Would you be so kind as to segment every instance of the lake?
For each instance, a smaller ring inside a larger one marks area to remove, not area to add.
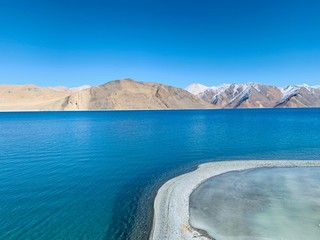
[[[77,112],[0,112],[0,239],[111,239],[147,239],[152,222],[152,205],[157,189],[167,180],[182,173],[193,170],[198,164],[211,161],[224,160],[271,159],[320,159],[320,109],[236,109],[232,110],[185,110],[151,111],[99,111]]]

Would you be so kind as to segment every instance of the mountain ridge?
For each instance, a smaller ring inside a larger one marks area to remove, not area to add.
[[[113,110],[156,109],[202,109],[225,108],[275,108],[298,107],[320,107],[320,86],[296,85],[291,85],[284,87],[279,87],[253,82],[241,84],[223,84],[219,86],[208,87],[201,84],[193,84],[184,89],[162,84],[150,82],[141,82],[130,79],[124,79],[111,81],[97,86],[84,85],[76,88],[69,88],[61,86],[55,87],[42,87],[31,84],[21,85],[0,85],[0,111],[18,111],[33,110],[38,111],[87,110]]]
[[[219,86],[207,87],[203,85],[202,86],[203,91],[193,94],[204,100],[209,102],[218,108],[260,108],[291,107],[320,107],[320,86],[309,86],[305,84],[301,85],[289,85],[285,87],[279,87],[253,82],[241,84],[223,84]],[[198,90],[198,84],[191,84],[186,89],[191,93]]]
[[[41,87],[33,85],[0,85],[0,110],[76,110],[103,110],[114,109],[118,110],[123,109],[183,109],[212,108],[211,104],[197,97],[183,89],[161,84],[148,82],[140,82],[129,79],[111,81],[101,85],[82,88],[74,90],[63,87]]]

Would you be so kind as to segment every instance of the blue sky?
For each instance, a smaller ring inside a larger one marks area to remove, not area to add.
[[[19,84],[32,83],[43,86],[63,85],[71,87],[85,84],[96,85],[112,80],[130,77],[136,80],[158,82],[180,87],[184,87],[194,82],[199,82],[209,86],[224,83],[237,83],[253,81],[280,86],[306,83],[312,85],[320,84],[320,1],[242,0],[187,0],[183,1],[173,0],[92,0],[88,1],[58,0],[35,0],[23,1],[0,1],[0,84]]]

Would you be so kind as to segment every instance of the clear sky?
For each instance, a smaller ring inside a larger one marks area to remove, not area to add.
[[[224,83],[239,83],[253,81],[280,86],[306,83],[310,85],[320,84],[320,1],[314,0],[184,0],[42,0],[9,1],[0,0],[0,84],[19,84],[32,83],[44,86],[63,85],[71,87],[85,84],[98,85],[114,79],[131,78],[142,81],[153,81],[180,87],[185,87],[195,81],[209,86]]]

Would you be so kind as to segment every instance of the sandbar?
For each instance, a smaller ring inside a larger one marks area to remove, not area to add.
[[[153,224],[149,240],[178,240],[182,239],[187,240],[195,239],[200,240],[206,240],[210,239],[207,236],[192,228],[189,223],[189,198],[192,192],[202,183],[211,177],[231,171],[240,171],[248,169],[266,167],[305,167],[320,166],[320,160],[243,160],[239,161],[226,161],[212,162],[199,165],[196,170],[176,177],[168,181],[159,189],[154,202],[154,213]]]

